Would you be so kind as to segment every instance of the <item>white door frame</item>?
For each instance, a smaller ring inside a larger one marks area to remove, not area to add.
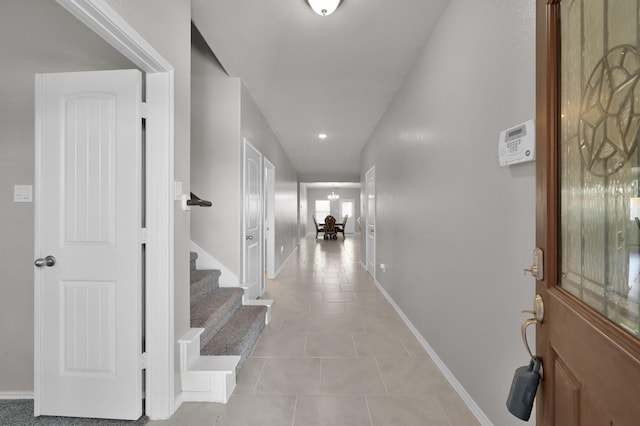
[[[366,172],[365,179],[365,204],[366,208],[365,223],[365,267],[375,281],[376,275],[376,261],[375,257],[376,247],[376,235],[375,230],[376,224],[375,175],[375,165]],[[374,204],[372,211],[369,211],[369,187],[368,183],[371,175],[373,176],[374,188],[373,190]],[[370,269],[369,264],[369,258],[371,254],[373,264]],[[370,229],[369,217],[373,218],[372,224],[372,229]],[[369,236],[372,232],[371,243]]]
[[[147,164],[146,195],[146,281],[153,283],[153,292],[147,287],[145,302],[145,338],[147,361],[145,392],[146,396],[145,413],[152,420],[168,419],[176,410],[174,367],[175,340],[174,335],[174,176],[174,67],[159,53],[113,9],[103,0],[55,0],[62,6],[146,73],[146,160]],[[36,377],[35,389],[40,387]]]
[[[263,210],[265,227],[264,234],[266,251],[265,255],[266,269],[267,278],[272,279],[276,278],[275,269],[275,172],[276,174],[275,166],[265,157],[263,157],[264,167],[264,208]],[[263,290],[266,284],[262,282]]]

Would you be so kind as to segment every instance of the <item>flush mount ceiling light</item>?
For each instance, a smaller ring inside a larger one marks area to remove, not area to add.
[[[306,0],[310,7],[319,15],[323,16],[327,16],[334,12],[341,2],[341,0]]]
[[[323,140],[327,138],[329,136],[325,133],[320,133],[318,136],[319,139]]]

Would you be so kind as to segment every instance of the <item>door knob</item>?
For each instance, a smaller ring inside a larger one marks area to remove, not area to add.
[[[43,258],[39,258],[34,261],[35,266],[40,268],[45,266],[50,267],[55,265],[56,261],[55,257],[51,255],[50,255]]]
[[[254,237],[252,235],[248,235],[247,237],[246,235],[246,240],[253,240]]]

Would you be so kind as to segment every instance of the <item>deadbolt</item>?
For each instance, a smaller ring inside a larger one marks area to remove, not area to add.
[[[542,249],[538,247],[534,249],[533,256],[533,265],[529,268],[525,268],[524,271],[526,273],[528,272],[535,278],[539,281],[543,281],[544,277],[543,253]]]

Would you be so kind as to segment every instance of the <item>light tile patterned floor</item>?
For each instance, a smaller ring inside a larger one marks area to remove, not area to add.
[[[268,280],[266,298],[274,299],[272,322],[266,327],[251,356],[238,373],[238,384],[228,404],[200,403],[184,403],[170,420],[150,422],[151,426],[169,425],[282,426],[349,426],[478,425],[476,420],[378,289],[360,262],[360,235],[355,234],[336,240],[316,240],[312,237],[304,240],[275,280]]]

